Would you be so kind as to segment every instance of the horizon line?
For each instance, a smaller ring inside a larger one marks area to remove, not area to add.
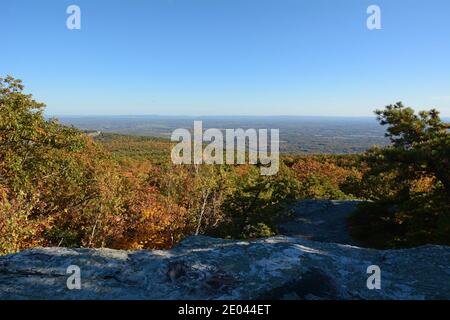
[[[272,118],[293,117],[316,118],[375,118],[375,115],[363,115],[359,116],[349,115],[291,115],[287,114],[283,115],[261,115],[239,114],[208,115],[204,114],[193,115],[181,114],[172,114],[174,115],[166,114],[44,114],[45,117],[168,117],[166,118],[175,117],[193,118],[198,117],[257,117],[266,118],[270,117]]]

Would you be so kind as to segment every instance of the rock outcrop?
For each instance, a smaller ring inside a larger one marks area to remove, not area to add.
[[[317,200],[306,200],[298,202],[291,207],[292,215],[289,219],[278,226],[280,233],[287,236],[300,237],[305,239],[323,242],[328,242],[344,244],[356,245],[356,243],[350,236],[347,226],[347,216],[357,208],[361,201],[339,201]]]
[[[290,236],[281,236],[251,241],[233,241],[199,236],[187,238],[172,250],[128,251],[101,249],[38,248],[11,255],[0,257],[0,299],[450,299],[450,248],[442,246],[425,246],[411,249],[382,251],[343,244],[323,242]],[[381,271],[381,289],[369,289],[367,285],[367,267],[377,265]],[[68,290],[67,282],[71,274],[67,274],[68,266],[76,266],[80,268],[81,289]],[[339,202],[333,202],[339,207]]]

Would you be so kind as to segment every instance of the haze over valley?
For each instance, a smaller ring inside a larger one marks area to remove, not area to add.
[[[305,153],[309,154],[320,153],[346,154],[351,153],[359,153],[365,151],[373,145],[386,145],[389,141],[384,137],[385,129],[379,125],[373,117],[339,117],[267,116],[204,116],[200,117],[182,116],[162,116],[150,115],[148,116],[66,116],[58,117],[61,122],[66,125],[72,125],[82,130],[93,130],[108,133],[117,133],[129,135],[146,136],[170,139],[171,133],[178,128],[192,129],[194,120],[202,120],[204,129],[212,128],[225,129],[230,128],[257,129],[278,128],[280,132],[280,151],[286,153]]]

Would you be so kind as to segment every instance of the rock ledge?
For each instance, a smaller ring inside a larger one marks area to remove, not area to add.
[[[293,237],[280,236],[252,241],[234,241],[204,237],[189,237],[172,250],[164,251],[124,251],[105,249],[38,248],[11,255],[0,257],[0,299],[450,299],[450,248],[441,246],[427,246],[411,249],[383,251],[333,243],[325,243]],[[381,290],[369,290],[366,285],[369,265],[378,265],[381,269]],[[66,272],[69,265],[78,265],[81,271],[81,290],[69,290],[66,284],[69,276]]]

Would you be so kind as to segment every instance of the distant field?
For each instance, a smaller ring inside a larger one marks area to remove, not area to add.
[[[321,153],[342,154],[363,152],[373,145],[387,145],[387,140],[384,136],[385,129],[378,124],[374,118],[301,117],[241,117],[210,117],[144,116],[88,116],[72,117],[58,117],[63,124],[74,126],[84,130],[98,130],[103,132],[152,137],[169,138],[173,130],[180,128],[193,129],[193,120],[202,120],[204,129],[211,128],[225,129],[248,128],[260,129],[265,128],[280,129],[280,151],[286,153],[301,153],[314,154]]]

